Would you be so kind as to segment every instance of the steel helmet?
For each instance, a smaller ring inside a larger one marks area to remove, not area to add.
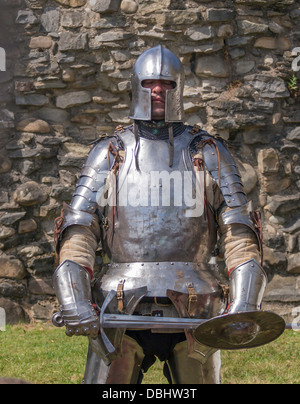
[[[143,80],[151,79],[160,80],[168,80],[172,81],[176,84],[174,88],[166,91],[165,118],[165,122],[179,122],[183,121],[184,114],[183,103],[184,71],[183,66],[177,56],[168,49],[159,45],[143,52],[136,61],[133,71],[132,80],[132,105],[130,118],[136,120],[151,120],[151,90],[143,87],[142,84]]]

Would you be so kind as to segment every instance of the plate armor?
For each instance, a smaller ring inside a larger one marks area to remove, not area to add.
[[[205,167],[216,184],[219,180],[224,203],[232,209],[222,215],[226,224],[241,223],[258,235],[249,214],[249,209],[238,170],[224,143],[213,138],[201,130],[195,135],[191,127],[180,125],[179,133],[174,139],[174,160],[171,168],[168,163],[168,141],[139,137],[139,154],[135,155],[136,144],[133,126],[115,134],[113,140],[116,148],[122,148],[124,157],[112,187],[111,175],[117,157],[113,155],[108,157],[111,139],[104,139],[94,146],[82,171],[71,205],[64,205],[64,222],[61,229],[60,240],[68,227],[76,225],[90,226],[96,212],[101,224],[101,240],[103,248],[110,260],[102,275],[95,283],[93,289],[94,300],[100,308],[109,290],[116,290],[121,286],[123,294],[147,286],[148,293],[137,306],[131,307],[129,312],[143,314],[148,311],[153,312],[153,302],[164,302],[172,301],[172,305],[163,308],[163,315],[202,318],[210,318],[223,313],[226,307],[223,290],[215,275],[210,260],[215,250],[217,239],[217,213],[210,204],[206,211],[203,193],[199,193],[198,210],[184,199],[174,206],[176,188],[173,182],[162,183],[175,173],[180,178],[189,178],[193,195],[197,194],[196,188],[198,181],[194,168],[193,154],[201,142],[205,145],[201,150]],[[149,184],[145,184],[145,179],[152,180],[149,176],[153,171],[166,174],[150,188],[156,197],[155,187],[169,186],[171,206],[160,206],[151,193],[141,200]],[[90,353],[90,362],[96,361],[101,372],[114,359],[115,364],[117,359],[108,355],[103,346],[99,347],[99,341],[91,340]],[[211,361],[215,361],[212,349],[197,344],[188,337],[190,356],[200,351],[200,359],[204,364],[212,354]],[[264,287],[254,282],[251,297],[255,302],[255,307],[260,304]],[[124,335],[125,329],[117,334],[114,330],[110,337],[117,346],[130,338]],[[239,273],[242,265],[231,273],[235,285],[241,286],[242,278],[234,276]],[[253,281],[257,275],[265,277],[259,264],[255,262]],[[110,204],[108,197],[103,201],[103,194],[112,188]],[[133,201],[118,201],[122,192],[127,198],[132,197]],[[85,380],[94,380],[90,373],[88,365]],[[207,144],[210,139],[216,140],[213,144]],[[106,364],[102,363],[99,357],[105,358]],[[219,153],[219,164],[217,158],[217,148]],[[155,305],[155,309],[160,309],[160,305]],[[154,152],[158,159],[153,160]],[[93,358],[96,351],[98,358]]]
[[[156,47],[140,56],[135,67],[133,81],[133,125],[116,130],[113,136],[103,138],[94,145],[83,168],[70,205],[64,204],[62,219],[57,234],[57,248],[61,264],[56,272],[54,285],[62,308],[66,310],[75,307],[69,290],[65,299],[60,287],[60,277],[66,279],[68,271],[72,271],[79,264],[90,270],[92,266],[79,258],[64,259],[63,251],[70,230],[90,231],[97,242],[101,240],[102,247],[110,262],[104,266],[100,277],[93,282],[93,302],[100,308],[111,289],[117,291],[117,299],[107,308],[110,313],[133,314],[172,317],[190,317],[208,319],[224,313],[226,309],[232,312],[252,308],[259,309],[267,278],[258,260],[261,239],[242,185],[241,177],[225,143],[221,139],[210,136],[207,132],[183,124],[182,105],[183,74],[180,62],[171,52],[161,47]],[[84,381],[88,383],[138,383],[141,368],[147,370],[145,351],[138,342],[138,333],[124,329],[106,331],[115,348],[114,354],[107,352],[100,335],[97,339],[91,337]],[[190,329],[164,330],[177,341],[166,361],[165,373],[171,383],[219,383],[220,356],[217,350],[200,344],[193,339]],[[251,234],[255,252],[236,262],[229,268],[229,280],[232,285],[230,296],[231,304],[228,308],[226,288],[220,284],[211,261],[216,252],[218,231],[236,226]],[[141,82],[150,75],[155,78],[175,81],[176,87],[167,96],[166,121],[161,126],[150,122],[150,93],[141,87]],[[87,329],[86,311],[90,304],[84,305],[80,300],[84,321],[76,332],[82,335]],[[90,281],[88,275],[81,276],[87,289]],[[167,115],[168,109],[178,111],[176,116]],[[131,299],[144,289],[147,291],[138,298]],[[96,328],[92,320],[87,326]],[[91,248],[88,241],[84,248]],[[137,106],[142,102],[143,110]]]

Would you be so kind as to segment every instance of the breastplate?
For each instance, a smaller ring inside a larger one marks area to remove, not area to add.
[[[187,128],[182,134],[174,138],[174,158],[172,167],[169,167],[169,147],[168,142],[159,140],[151,140],[140,137],[138,146],[133,133],[129,130],[120,135],[125,148],[125,158],[117,178],[115,194],[115,206],[107,205],[103,211],[107,221],[102,237],[103,248],[113,262],[118,263],[147,262],[168,262],[173,261],[205,263],[209,261],[216,242],[216,228],[214,216],[210,211],[205,217],[204,210],[204,200],[201,182],[197,182],[189,151],[189,146],[193,138]]]

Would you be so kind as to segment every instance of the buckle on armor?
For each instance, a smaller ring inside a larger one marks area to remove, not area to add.
[[[195,124],[189,132],[190,134],[195,135],[201,131],[201,127],[199,125]]]
[[[226,301],[228,301],[230,294],[230,288],[228,284],[224,284],[218,281],[218,283],[222,290],[223,298]]]
[[[197,295],[195,292],[194,286],[193,283],[190,283],[185,286],[187,286],[188,294],[188,310],[187,310],[189,315],[192,316],[195,314],[195,310],[197,301]]]
[[[104,217],[106,218],[103,220],[102,226],[105,231],[108,231],[109,227],[108,217]]]

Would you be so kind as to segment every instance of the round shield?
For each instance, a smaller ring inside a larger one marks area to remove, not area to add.
[[[282,317],[274,313],[265,311],[254,311],[250,312],[241,312],[219,316],[205,322],[195,329],[194,334],[194,338],[200,343],[213,348],[224,350],[234,350],[252,348],[260,346],[271,342],[279,337],[285,331],[285,322]]]

